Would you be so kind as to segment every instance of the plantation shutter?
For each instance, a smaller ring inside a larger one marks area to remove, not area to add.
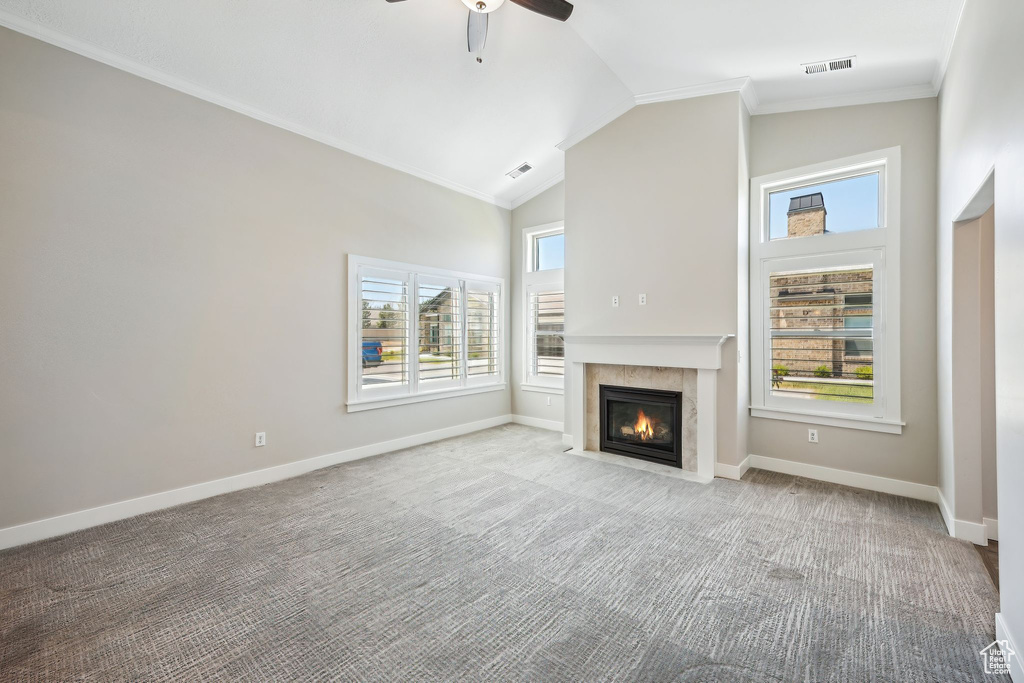
[[[856,403],[871,403],[874,399],[874,272],[871,266],[841,269],[771,273],[769,278],[770,296],[769,320],[770,356],[769,379],[772,395]]]
[[[461,378],[463,354],[463,326],[460,282],[456,280],[418,276],[417,283],[418,348],[418,375],[420,383],[429,383],[433,386],[443,383],[459,382]]]
[[[564,374],[564,344],[565,322],[564,289],[546,289],[538,288],[530,291],[528,305],[529,327],[529,345],[528,358],[530,375],[540,380],[547,378],[560,381]]]
[[[361,323],[359,339],[361,348],[361,386],[399,387],[408,386],[410,378],[408,344],[409,335],[408,316],[408,285],[406,277],[400,273],[391,274],[385,271],[365,271],[360,274]]]
[[[492,377],[500,375],[500,306],[498,286],[494,284],[466,281],[467,373],[469,379]]]

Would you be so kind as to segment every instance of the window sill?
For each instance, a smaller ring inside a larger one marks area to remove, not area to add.
[[[823,413],[799,412],[773,408],[767,408],[750,406],[750,413],[751,417],[781,420],[878,432],[892,434],[901,434],[905,422],[849,415]]]
[[[564,388],[562,387],[547,386],[527,383],[522,383],[520,387],[522,391],[534,392],[559,395],[564,395]]]
[[[495,384],[439,390],[414,395],[373,399],[351,400],[346,403],[347,412],[358,412],[376,409],[437,400],[505,390],[508,383],[502,382]]]

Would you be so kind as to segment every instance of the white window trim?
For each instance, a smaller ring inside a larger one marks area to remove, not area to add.
[[[506,315],[505,279],[360,256],[350,254],[348,258],[348,300],[349,312],[348,335],[348,385],[346,405],[348,412],[355,412],[507,389],[506,354],[508,342]],[[462,291],[461,304],[464,310],[468,284],[487,289],[493,288],[498,294],[499,343],[497,376],[489,376],[470,378],[467,371],[467,326],[464,318],[461,325],[462,349],[460,379],[435,383],[435,380],[418,381],[419,340],[418,318],[415,314],[418,293],[417,289],[420,276],[426,282],[458,283]],[[397,272],[404,276],[408,287],[407,319],[409,352],[409,382],[399,386],[362,387],[360,382],[362,357],[361,331],[362,327],[360,273],[371,273],[393,278]],[[420,389],[422,384],[428,385],[427,389]]]
[[[530,373],[531,364],[530,359],[532,321],[530,314],[530,293],[540,293],[546,291],[564,291],[564,268],[540,271],[532,271],[533,259],[533,243],[535,239],[564,232],[564,222],[560,221],[533,227],[523,231],[523,284],[521,294],[523,305],[522,317],[523,323],[523,375],[520,386],[522,390],[560,395],[564,395],[564,374],[561,379],[554,377],[538,377]]]
[[[750,304],[751,416],[896,434],[902,433],[900,370],[900,203],[901,163],[899,146],[755,178],[750,181]],[[882,367],[875,372],[875,401],[868,411],[863,404],[829,403],[829,409],[794,408],[790,399],[772,398],[766,372],[766,318],[768,269],[779,270],[777,263],[789,259],[795,263],[831,263],[837,266],[871,263],[875,269],[875,326]],[[782,190],[856,176],[875,171],[880,172],[879,211],[879,228],[805,237],[771,240],[769,235],[770,193]]]

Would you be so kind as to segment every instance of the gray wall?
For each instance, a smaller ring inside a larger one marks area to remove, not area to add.
[[[979,220],[979,294],[978,301],[980,338],[979,361],[979,382],[981,389],[979,409],[981,426],[982,480],[982,518],[998,519],[998,475],[996,453],[996,439],[997,423],[996,419],[995,308],[995,252],[994,207]]]
[[[935,98],[908,101],[757,116],[751,122],[751,173],[754,177],[894,146],[901,146],[902,172],[901,223],[901,354],[902,412],[906,426],[901,436],[818,425],[820,444],[808,444],[807,424],[761,418],[750,419],[750,453],[930,485],[937,484],[937,416],[935,364],[936,352],[935,236],[937,107]]]
[[[1024,3],[1014,0],[967,1],[939,99],[940,114],[938,231],[939,337],[938,371],[940,442],[940,486],[956,517],[963,519],[956,497],[957,459],[953,449],[951,388],[954,362],[952,350],[953,223],[993,168],[995,175],[995,334],[998,503],[1000,542],[1000,575],[1013,578],[1001,584],[1001,612],[1008,630],[1015,635],[1018,657],[1024,644],[1024,584],[1016,578],[1024,575],[1024,471],[1024,354],[1020,352],[1024,329],[1020,294],[1024,289],[1024,199],[1021,187],[1024,177],[1024,96],[1018,65],[1024,62],[1024,43],[1020,39],[1020,29],[1024,24]]]
[[[989,209],[981,218],[956,224],[953,233],[953,312],[952,353],[956,361],[953,367],[953,432],[957,471],[956,510],[959,520],[997,519],[997,484],[995,396],[994,209]]]
[[[564,423],[564,395],[522,390],[521,386],[524,376],[524,358],[525,316],[523,290],[524,244],[523,232],[531,228],[565,220],[565,183],[561,182],[513,210],[510,247],[512,258],[511,266],[512,364],[512,413],[520,416]]]
[[[570,149],[566,156],[566,287],[567,325],[568,334],[737,334],[740,314],[740,233],[746,231],[745,176],[742,169],[744,110],[738,94],[731,93],[637,107]],[[736,464],[746,452],[738,428],[739,405],[747,400],[739,394],[735,339],[723,348],[723,369],[719,374],[718,461]],[[648,294],[646,307],[638,306],[639,292]],[[620,296],[620,307],[611,307],[612,295]]]
[[[0,435],[0,528],[394,438],[510,413],[510,391],[351,414],[346,413],[346,255],[350,253],[509,277],[510,212],[261,123],[12,32],[0,28]],[[267,431],[268,446],[253,449],[255,431]]]

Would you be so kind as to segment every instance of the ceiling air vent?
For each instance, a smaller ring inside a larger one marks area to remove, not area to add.
[[[850,69],[854,67],[856,63],[856,56],[834,59],[819,62],[809,63],[801,65],[806,74],[817,74]]]
[[[519,166],[506,174],[511,178],[515,179],[528,172],[533,168],[530,164],[524,163]]]

